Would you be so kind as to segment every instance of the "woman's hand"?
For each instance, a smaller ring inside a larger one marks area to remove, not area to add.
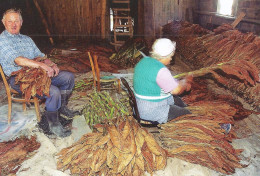
[[[182,93],[186,91],[190,91],[191,87],[191,84],[193,80],[193,76],[191,75],[187,75],[184,79],[180,80],[179,83],[178,87],[171,92],[171,94],[176,95],[182,94]]]

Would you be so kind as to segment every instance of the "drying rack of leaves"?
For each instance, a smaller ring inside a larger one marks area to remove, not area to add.
[[[200,69],[205,67],[214,66],[220,63],[225,63],[230,61],[246,61],[252,65],[254,65],[254,69],[252,71],[259,75],[260,65],[260,37],[255,35],[252,33],[243,33],[237,30],[232,28],[232,26],[228,24],[224,24],[217,28],[212,31],[205,30],[200,26],[186,22],[172,22],[172,23],[165,25],[163,29],[164,35],[169,37],[177,42],[177,50],[181,55],[184,62],[190,65],[195,69]],[[256,86],[249,86],[243,82],[239,80],[234,79],[230,79],[228,84],[225,85],[228,89],[235,93],[256,108],[260,106],[260,96],[255,96],[260,94],[260,84],[256,84]],[[244,68],[243,62],[241,63],[238,68],[233,68],[245,75],[249,73],[240,68]],[[231,72],[234,70],[230,70]]]
[[[32,136],[30,139],[25,137],[21,137],[14,140],[15,141],[1,142],[0,145],[0,175],[5,175],[14,174],[18,171],[20,167],[22,162],[33,156],[33,152],[39,148],[40,147],[40,143],[36,141],[36,137]]]
[[[104,91],[98,92],[95,90],[91,93],[86,95],[89,100],[86,104],[82,111],[82,113],[84,116],[88,125],[89,125],[91,129],[94,124],[103,123],[104,120],[108,119],[124,117],[124,116],[129,115],[129,106],[126,101],[122,99],[120,100],[113,98],[112,97],[108,91]]]
[[[29,102],[29,101],[31,97],[36,95],[36,94],[41,96],[46,95],[48,96],[51,83],[51,79],[48,76],[46,72],[46,71],[41,68],[34,68],[24,67],[18,71],[12,73],[12,75],[15,75],[15,82],[16,84],[20,84],[20,90],[21,90],[23,95],[24,95],[25,100]]]
[[[133,175],[137,176],[142,175],[147,171],[151,174],[155,171],[164,169],[166,165],[166,153],[155,140],[151,134],[150,134],[138,124],[134,118],[130,116],[129,117],[125,116],[125,117],[116,118],[112,120],[108,120],[107,123],[95,125],[95,132],[84,135],[80,140],[69,147],[61,150],[58,154],[58,169],[63,170],[63,171],[69,169],[72,174],[85,175],[106,175],[117,176],[126,175],[124,176]]]
[[[115,53],[110,56],[110,60],[114,63],[121,66],[122,67],[126,68],[130,68],[134,67],[139,60],[143,57],[139,51],[146,49],[146,45],[143,39],[138,38],[136,39],[131,39],[127,40],[125,44],[121,47],[120,47],[119,51]]]

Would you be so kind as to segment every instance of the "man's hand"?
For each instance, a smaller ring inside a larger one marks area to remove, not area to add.
[[[58,75],[60,70],[59,69],[55,63],[52,67],[53,71],[54,69],[55,75],[53,76],[57,76]]]
[[[50,76],[50,78],[54,76],[55,73],[53,72],[55,72],[53,68],[49,66],[44,63],[40,62],[39,65],[41,68],[45,70],[48,75],[49,78]]]
[[[59,69],[56,64],[51,61],[51,60],[47,58],[47,59],[44,60],[44,62],[47,66],[51,67],[54,71],[54,76],[57,76],[59,73]]]
[[[42,67],[45,71],[46,70],[46,71],[48,75],[50,78],[54,76],[55,72],[54,74],[54,69],[50,68],[52,67],[46,66],[46,68],[45,70],[45,66],[44,68]]]

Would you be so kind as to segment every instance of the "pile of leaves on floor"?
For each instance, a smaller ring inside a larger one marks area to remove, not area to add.
[[[166,152],[158,144],[150,133],[139,125],[133,117],[129,116],[130,117],[122,117],[107,121],[106,123],[96,125],[94,132],[84,135],[80,140],[69,147],[61,150],[58,154],[58,169],[63,170],[63,171],[69,169],[72,174],[85,175],[107,175],[115,176],[126,175],[124,176],[133,175],[137,175],[135,176],[143,175],[145,171],[151,174],[155,171],[164,169],[166,165]]]
[[[22,137],[18,138],[13,141],[3,142],[0,143],[0,175],[4,175],[15,174],[19,169],[21,165],[21,163],[33,156],[35,150],[36,150],[40,147],[40,143],[36,141],[36,137],[32,136],[31,138]]]
[[[114,63],[124,68],[131,68],[135,66],[143,56],[142,55],[139,51],[141,51],[143,52],[147,50],[145,40],[144,40],[140,38],[132,39],[132,38],[128,40],[127,40],[123,46],[121,47],[120,47],[119,51],[115,53],[110,56],[110,60]]]
[[[15,84],[20,84],[20,89],[26,101],[29,102],[29,101],[31,97],[36,95],[36,94],[41,96],[46,95],[48,96],[51,83],[51,79],[48,76],[46,72],[46,71],[41,68],[37,68],[23,67],[23,68],[17,71],[12,73],[12,75],[15,75]]]
[[[73,41],[67,40],[63,45],[58,47],[59,48],[54,48],[49,52],[48,57],[50,59],[55,63],[56,63],[61,70],[66,70],[75,73],[83,73],[91,71],[91,67],[89,59],[87,52],[90,52],[91,54],[95,54],[98,56],[99,66],[101,71],[108,72],[117,73],[117,72],[120,68],[119,66],[110,61],[109,57],[115,52],[114,49],[107,45],[100,43],[89,42],[77,40]]]
[[[161,125],[162,130],[158,136],[162,146],[168,153],[168,157],[175,157],[193,163],[202,165],[222,173],[225,174],[231,174],[235,172],[235,168],[241,168],[245,166],[240,163],[239,155],[243,150],[235,149],[230,143],[236,136],[235,132],[232,127],[229,134],[225,134],[225,129],[220,128],[220,124],[229,123],[234,124],[235,120],[244,118],[255,112],[243,108],[243,105],[239,102],[234,100],[232,96],[229,95],[217,94],[210,90],[209,91],[207,80],[196,78],[192,84],[192,88],[191,92],[183,97],[183,100],[190,106],[186,107],[193,113],[179,117],[165,124]]]

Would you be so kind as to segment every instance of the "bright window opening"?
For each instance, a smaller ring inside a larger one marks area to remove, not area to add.
[[[218,0],[218,13],[224,15],[232,15],[232,11],[233,1],[235,0]]]
[[[113,11],[111,7],[110,10],[110,31],[113,31],[114,20],[113,17]]]

